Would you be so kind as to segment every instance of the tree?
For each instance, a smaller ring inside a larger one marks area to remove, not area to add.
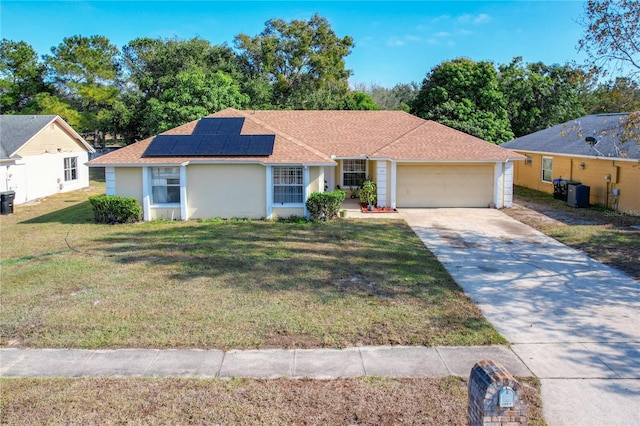
[[[599,85],[584,98],[583,104],[588,113],[615,113],[635,111],[640,111],[640,84],[631,79],[624,77],[617,77],[615,80],[602,83]]]
[[[240,93],[238,86],[230,76],[220,71],[213,74],[206,74],[199,70],[179,72],[171,83],[166,85],[166,89],[159,97],[149,99],[142,113],[144,126],[141,130],[150,135],[162,132],[228,107],[241,108],[243,103],[248,102],[248,97]]]
[[[478,62],[463,58],[442,62],[432,69],[424,80],[417,96],[412,105],[412,112],[420,117],[433,120],[491,142],[498,144],[513,139],[513,134],[510,127],[506,106],[506,101],[500,89],[497,78],[497,73],[492,63],[484,61]]]
[[[120,98],[121,104],[114,108],[114,118],[127,142],[150,136],[228,107],[245,107],[250,101],[249,97],[243,93],[239,82],[243,81],[235,53],[227,46],[214,46],[207,40],[196,38],[187,40],[138,38],[124,46],[122,66],[131,83]],[[260,92],[260,87],[254,86],[256,94]]]
[[[354,85],[354,89],[358,91],[364,92],[371,96],[376,105],[383,110],[401,110],[409,112],[410,108],[409,106],[414,100],[419,90],[419,86],[415,81],[408,84],[397,84],[391,89],[375,84],[368,86],[365,84],[358,84]]]
[[[522,136],[582,116],[585,112],[581,103],[583,84],[586,77],[580,70],[569,65],[554,65],[548,66],[540,62],[531,64],[523,64],[521,57],[515,57],[509,65],[499,65],[498,82],[507,102],[507,110],[511,128],[516,137]]]
[[[39,113],[39,109],[37,97],[38,93],[48,93],[53,90],[44,82],[45,66],[39,61],[36,53],[32,46],[23,41],[17,42],[3,38],[0,44],[0,109],[3,114],[10,113]]]
[[[640,3],[636,0],[587,0],[585,8],[585,15],[582,21],[585,31],[583,37],[578,44],[578,50],[588,54],[588,65],[592,71],[606,75],[611,71],[616,72],[623,72],[627,67],[629,78],[636,78],[640,73]]]
[[[240,52],[240,59],[244,72],[250,80],[266,80],[271,86],[271,104],[276,107],[302,109],[325,109],[334,108],[340,104],[348,92],[348,78],[351,72],[345,68],[344,58],[350,53],[353,46],[353,39],[347,36],[342,38],[337,37],[326,19],[316,14],[309,21],[295,20],[288,23],[281,19],[273,19],[266,22],[264,31],[257,36],[252,37],[245,34],[239,34],[235,39],[236,46]]]
[[[119,91],[117,84],[117,79],[119,75],[119,50],[105,37],[96,35],[88,37],[77,35],[70,37],[64,38],[63,42],[51,49],[51,55],[45,55],[44,58],[61,102],[68,104],[80,113],[80,122],[79,129],[81,133],[93,132],[94,144],[100,143],[104,145],[104,134],[111,130],[111,107],[118,97]]]
[[[343,109],[348,110],[381,110],[376,104],[371,96],[364,92],[358,91],[351,91],[347,96],[345,100],[345,104]]]

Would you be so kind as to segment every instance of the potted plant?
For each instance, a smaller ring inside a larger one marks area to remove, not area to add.
[[[376,183],[369,179],[362,183],[359,194],[360,200],[362,203],[366,203],[369,211],[372,211],[374,203],[377,197],[377,190]]]

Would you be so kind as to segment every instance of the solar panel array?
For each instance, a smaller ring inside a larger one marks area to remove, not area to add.
[[[192,156],[268,156],[272,154],[275,141],[275,135],[240,135],[245,118],[215,118],[204,118],[199,121],[191,135],[157,135],[146,149],[144,156],[149,157]]]
[[[207,118],[201,118],[193,131],[193,135],[202,135],[225,134],[240,134],[244,121],[244,117],[232,118],[216,118],[211,117]]]

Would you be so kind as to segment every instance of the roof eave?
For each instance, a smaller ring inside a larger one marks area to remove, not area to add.
[[[570,157],[575,157],[591,159],[608,160],[622,161],[635,162],[640,162],[640,158],[628,158],[616,156],[594,156],[586,155],[571,153],[563,153],[532,150],[509,148],[514,151],[535,154]]]

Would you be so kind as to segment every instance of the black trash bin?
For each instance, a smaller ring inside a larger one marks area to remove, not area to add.
[[[13,211],[15,192],[13,191],[0,192],[0,214],[5,215],[12,214]]]

